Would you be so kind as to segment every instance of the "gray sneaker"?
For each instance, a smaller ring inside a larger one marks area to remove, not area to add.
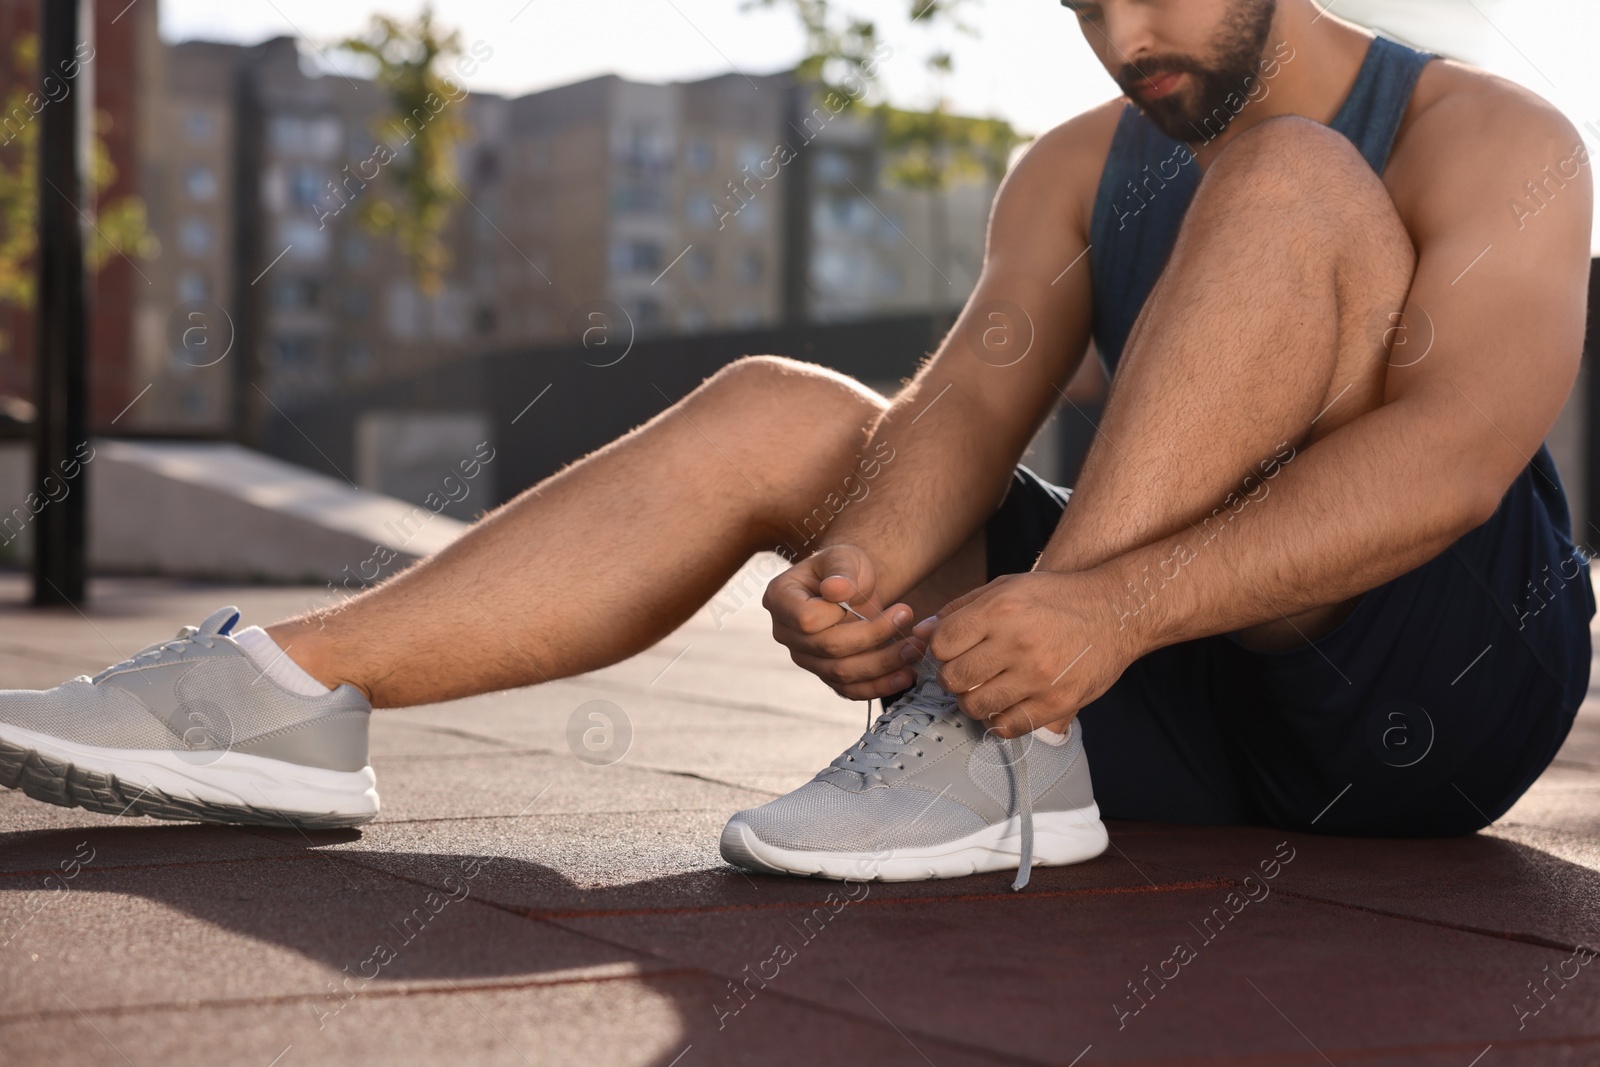
[[[955,698],[939,685],[930,666],[923,665],[917,688],[885,710],[862,738],[804,786],[763,806],[734,814],[721,835],[720,852],[729,863],[752,870],[839,879],[897,881],[955,877],[981,872],[1018,869],[1014,889],[1026,886],[1032,865],[1063,865],[1091,859],[1104,851],[1109,841],[1094,801],[1080,725],[1074,720],[1063,744],[1054,746],[1029,735],[1008,742],[988,733],[958,709]]]
[[[344,685],[323,696],[308,697],[285,691],[260,671],[228,634],[240,616],[237,608],[225,607],[168,641],[152,645],[92,677],[80,676],[48,691],[0,691],[0,784],[42,801],[110,814],[225,823],[327,828],[353,826],[374,818],[379,807],[375,776],[366,759],[370,706],[358,690]]]

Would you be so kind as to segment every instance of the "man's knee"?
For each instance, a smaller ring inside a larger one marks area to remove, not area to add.
[[[1382,180],[1347,137],[1316,121],[1296,116],[1278,116],[1243,132],[1219,154],[1207,171],[1195,207],[1201,210],[1203,199],[1213,212],[1231,213],[1252,205],[1267,224],[1289,222],[1285,234],[1310,241],[1323,259],[1356,259],[1386,280],[1400,283],[1402,295],[1414,269],[1415,253],[1408,234]]]
[[[884,406],[884,398],[848,376],[824,367],[774,355],[744,356],[720,369],[702,385],[701,390],[725,402],[752,409],[772,408],[792,417],[813,418],[835,413],[847,421],[859,421],[869,418]]]
[[[1313,120],[1293,115],[1270,118],[1240,134],[1224,148],[1207,170],[1207,183],[1237,185],[1258,190],[1275,201],[1274,193],[1290,198],[1304,194],[1367,195],[1382,191],[1381,182],[1353,144],[1342,134]]]

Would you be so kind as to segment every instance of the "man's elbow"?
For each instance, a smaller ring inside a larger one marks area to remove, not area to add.
[[[1515,478],[1521,473],[1520,469],[1509,473],[1497,470],[1477,472],[1460,487],[1456,495],[1457,528],[1455,532],[1458,536],[1477,528],[1494,516]]]

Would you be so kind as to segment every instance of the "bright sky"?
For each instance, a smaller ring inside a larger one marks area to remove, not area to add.
[[[727,72],[768,73],[792,66],[801,55],[803,39],[788,7],[744,11],[747,0],[445,0],[435,5],[440,22],[459,28],[467,44],[482,40],[495,54],[467,83],[469,88],[515,95],[610,72],[645,81],[685,80]],[[980,32],[975,38],[907,22],[905,0],[843,0],[840,6],[878,20],[880,36],[895,48],[895,57],[883,67],[882,83],[896,103],[915,106],[933,99],[920,59],[936,46],[953,51],[956,71],[944,89],[959,112],[1002,116],[1026,132],[1038,132],[1117,92],[1080,35],[1075,19],[1054,0],[985,0],[966,17]],[[1592,152],[1600,152],[1600,4],[1592,0],[1332,0],[1332,13],[1384,28],[1396,36],[1484,67],[1528,87],[1558,105],[1584,131]],[[341,0],[162,0],[161,30],[168,41],[202,38],[247,43],[282,34],[300,36],[322,46],[360,29],[373,11],[409,16],[421,7],[419,0]],[[1600,252],[1600,223],[1597,219],[1595,248]]]

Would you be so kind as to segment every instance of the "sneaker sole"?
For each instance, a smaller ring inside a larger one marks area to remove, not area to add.
[[[881,852],[831,852],[785,849],[761,841],[751,826],[738,818],[730,820],[722,834],[720,844],[721,857],[733,865],[758,872],[855,881],[911,881],[959,877],[980,873],[1017,869],[1020,863],[1020,817],[1013,817],[962,838],[934,846],[885,850]],[[1034,813],[1033,866],[1057,866],[1081,862],[1100,856],[1110,843],[1096,804],[1084,809]]]
[[[234,752],[224,752],[212,763],[200,765],[174,751],[116,749],[82,745],[15,727],[0,727],[0,786],[18,789],[35,800],[112,815],[217,823],[318,829],[349,828],[372,820],[380,810],[375,775],[370,766],[355,772],[330,771]]]

